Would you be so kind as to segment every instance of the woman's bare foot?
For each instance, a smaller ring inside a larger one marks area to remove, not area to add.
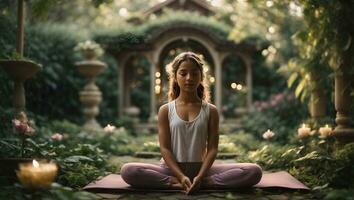
[[[181,183],[180,183],[176,177],[171,176],[170,181],[170,186],[174,189],[183,189],[183,187]]]

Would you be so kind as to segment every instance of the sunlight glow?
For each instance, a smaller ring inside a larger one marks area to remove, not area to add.
[[[274,54],[278,51],[277,50],[275,47],[271,45],[271,46],[268,47],[268,51],[273,54]]]
[[[304,15],[303,14],[302,8],[295,3],[294,2],[290,2],[289,7],[289,13],[294,16],[300,17]]]
[[[212,6],[219,7],[223,6],[222,5],[222,0],[210,0],[212,1],[208,1],[210,2]]]
[[[203,67],[203,72],[206,73],[209,71],[209,68],[206,66]]]
[[[272,7],[274,5],[273,1],[269,0],[267,1],[266,2],[266,6],[268,7]]]
[[[160,85],[156,85],[155,88],[155,92],[156,94],[160,94],[161,90],[161,86]]]
[[[269,53],[270,52],[266,49],[265,48],[262,52],[263,57],[264,56],[267,56]]]
[[[237,84],[236,89],[240,91],[241,89],[242,91],[243,86],[241,84]]]
[[[272,26],[271,25],[268,29],[268,32],[272,34],[276,33],[275,32],[275,28]]]
[[[129,14],[127,8],[120,8],[119,13],[119,15],[123,17],[127,17]]]

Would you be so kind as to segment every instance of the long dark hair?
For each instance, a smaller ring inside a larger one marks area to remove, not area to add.
[[[180,92],[180,88],[175,80],[177,70],[178,70],[180,65],[184,62],[186,61],[190,61],[196,64],[201,73],[201,82],[197,89],[197,93],[198,97],[207,102],[209,102],[210,98],[209,86],[206,80],[206,76],[204,71],[203,69],[204,63],[202,59],[196,54],[192,52],[184,52],[176,56],[174,60],[166,66],[166,70],[168,74],[169,78],[169,83],[168,100],[171,101],[175,99],[179,96]]]

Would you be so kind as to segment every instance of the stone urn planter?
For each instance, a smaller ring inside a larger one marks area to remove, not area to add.
[[[107,67],[105,63],[97,60],[86,60],[88,61],[83,61],[75,63],[75,65],[78,69],[81,74],[87,78],[87,82],[83,89],[79,95],[80,100],[84,106],[83,112],[86,118],[86,121],[83,127],[89,130],[100,130],[101,127],[95,118],[99,113],[99,109],[98,105],[102,100],[102,95],[99,89],[95,83],[95,77],[100,73]]]
[[[134,106],[130,106],[124,109],[124,112],[128,117],[132,118],[135,123],[139,122],[139,118],[140,110],[138,107]]]
[[[42,67],[38,64],[31,61],[23,60],[0,60],[0,65],[9,76],[14,82],[14,98],[13,102],[17,113],[25,108],[25,92],[24,87],[23,85],[26,80],[30,78],[39,71]]]

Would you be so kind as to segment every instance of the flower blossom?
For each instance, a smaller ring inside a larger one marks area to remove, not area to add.
[[[105,128],[104,126],[104,132],[109,133],[113,133],[115,131],[116,127],[112,125],[108,124]]]
[[[272,136],[273,138],[275,134],[273,133],[275,132],[273,132],[268,129],[266,132],[264,132],[262,136],[263,138],[268,140],[272,138]]]
[[[34,134],[35,130],[31,125],[30,127],[30,122],[29,122],[25,113],[23,112],[21,112],[18,117],[18,119],[13,119],[12,121],[15,132],[28,136],[30,136]]]
[[[63,135],[59,133],[54,133],[51,137],[52,140],[55,141],[59,141],[63,140]]]

